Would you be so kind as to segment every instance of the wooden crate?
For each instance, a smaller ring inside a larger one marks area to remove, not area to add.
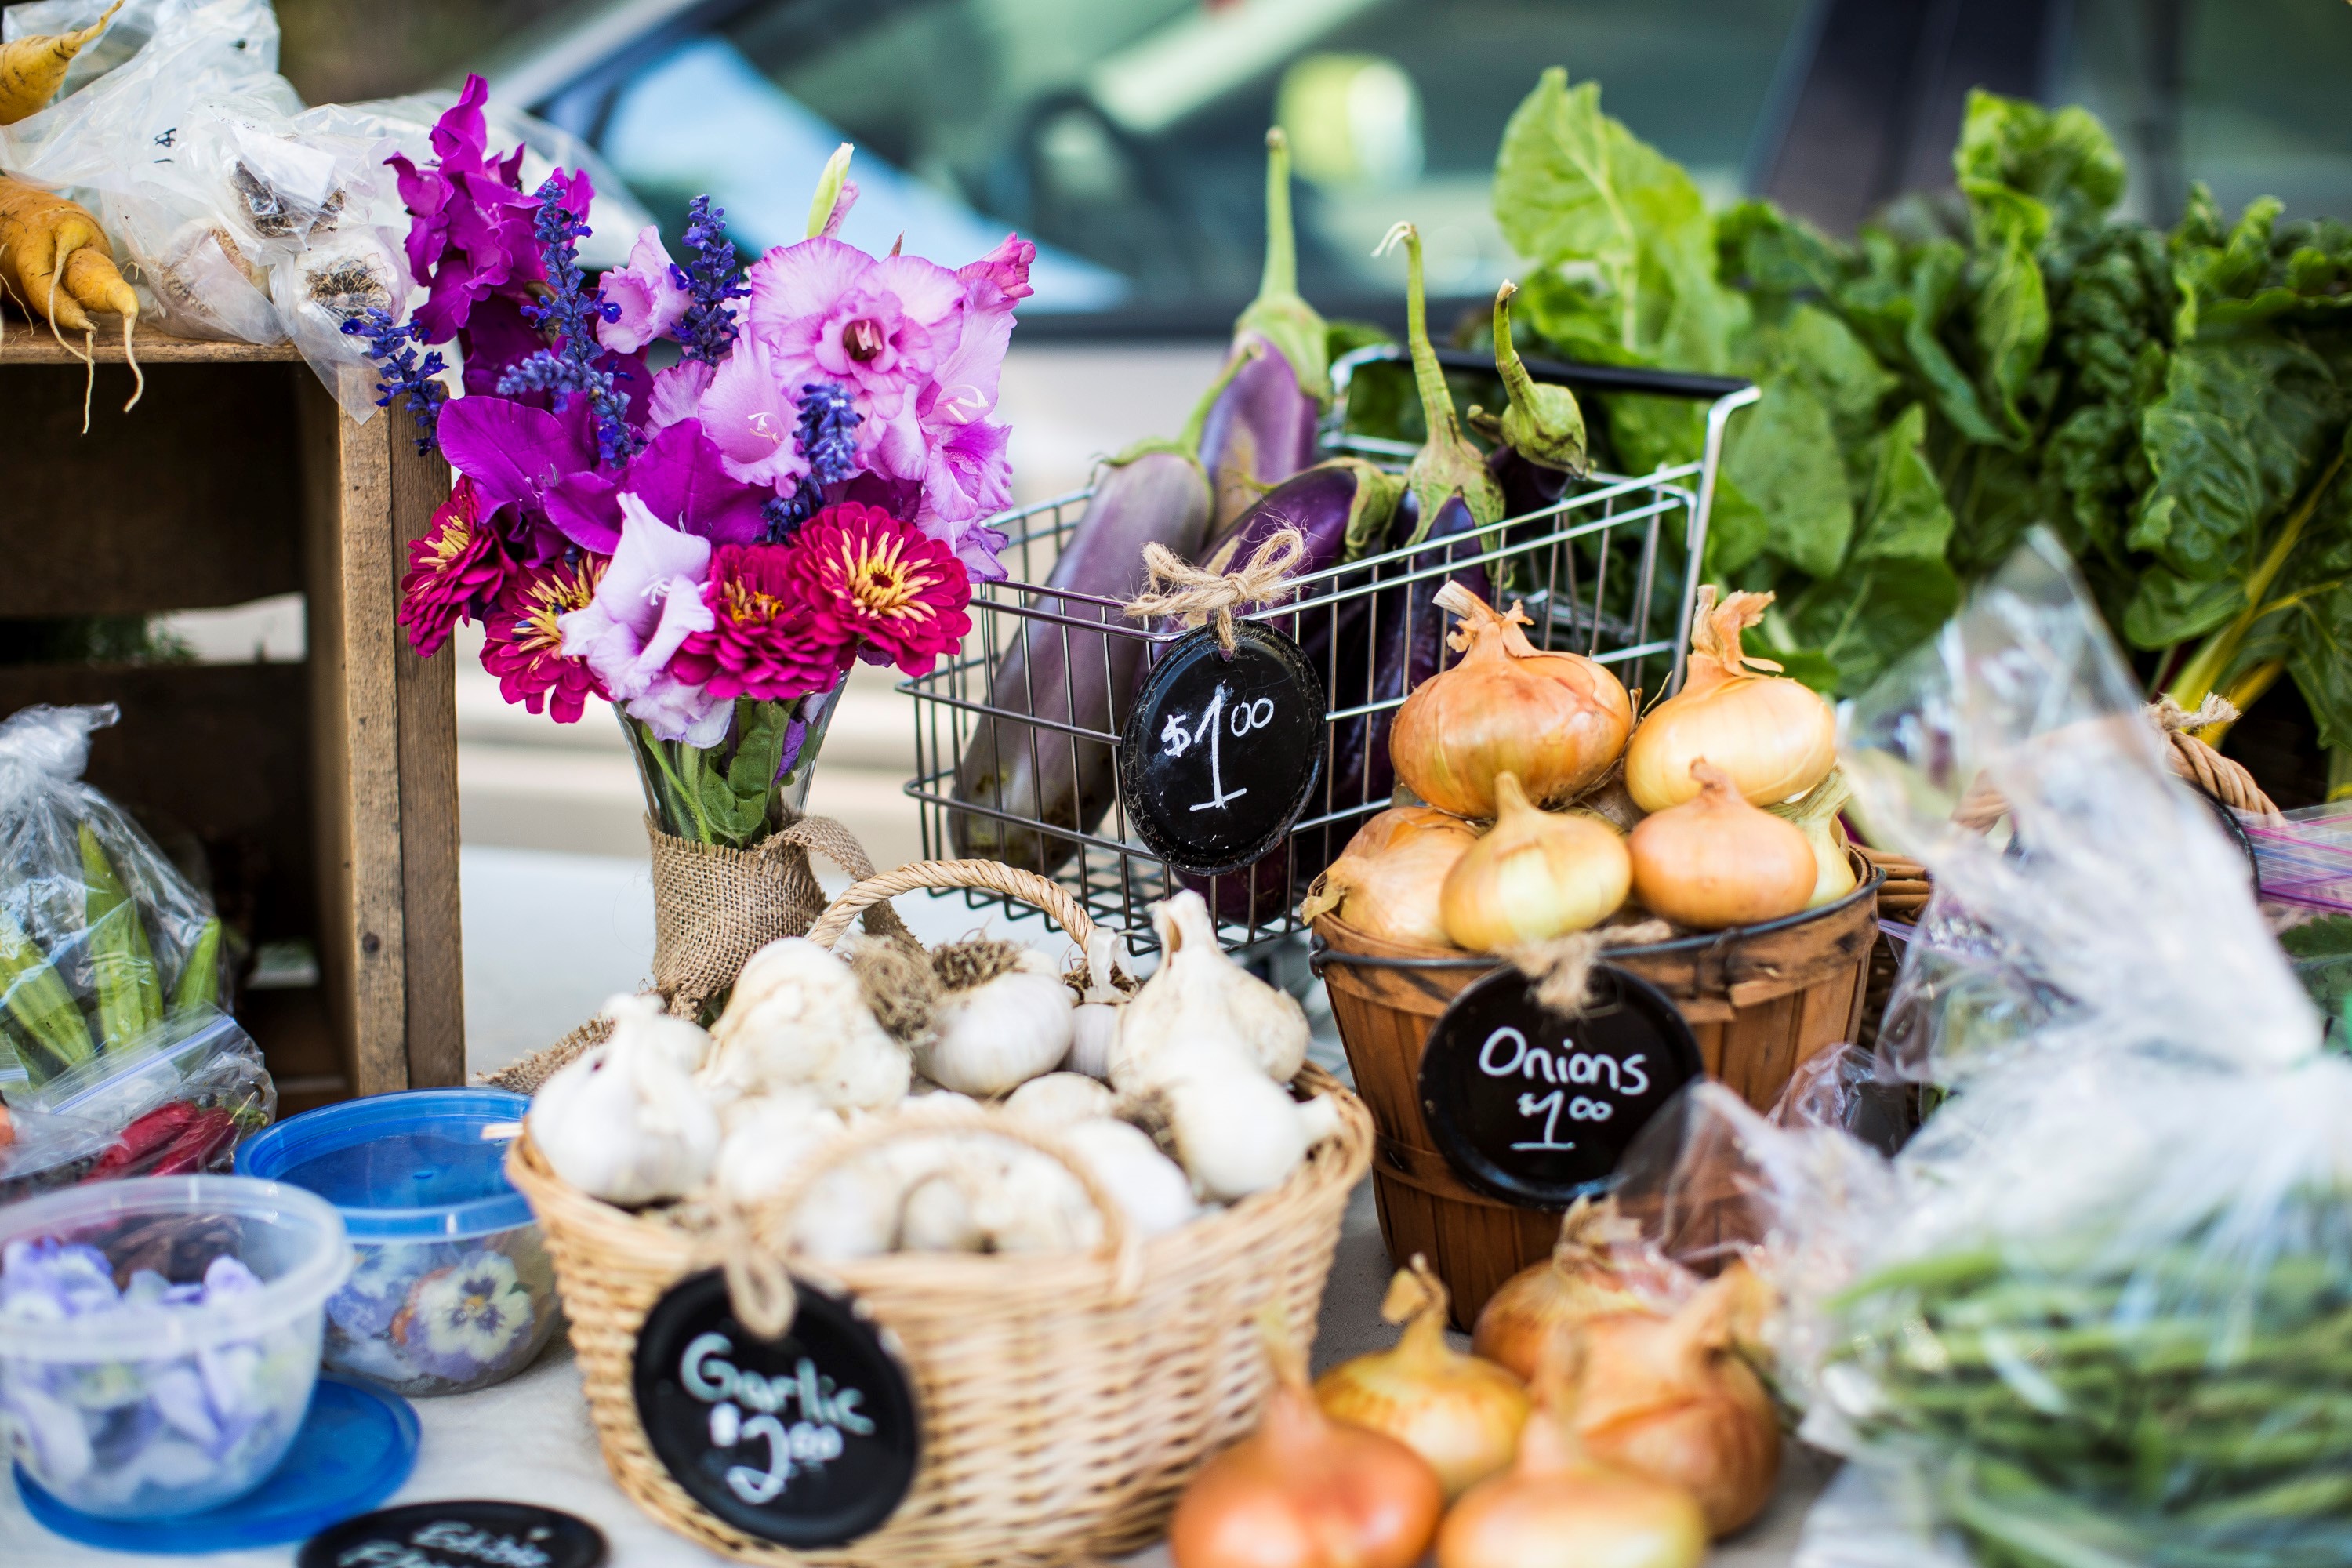
[[[136,615],[234,605],[295,591],[306,595],[308,658],[302,665],[0,665],[0,713],[34,702],[118,702],[123,721],[96,737],[89,775],[173,849],[202,848],[224,913],[251,940],[309,939],[320,957],[318,988],[246,994],[237,1010],[265,1050],[289,1110],[352,1095],[464,1080],[453,664],[415,658],[393,620],[408,542],[423,534],[449,479],[439,458],[416,456],[405,414],[357,424],[343,416],[292,349],[144,339],[147,393],[135,411],[121,413],[131,382],[119,347],[101,344],[89,434],[81,435],[84,366],[47,334],[11,318],[0,347],[0,423],[9,460],[0,496],[0,618]]]

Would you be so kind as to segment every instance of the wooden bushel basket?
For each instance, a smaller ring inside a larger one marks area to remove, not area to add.
[[[1302,1343],[1311,1341],[1348,1198],[1371,1157],[1372,1121],[1359,1100],[1310,1064],[1297,1087],[1335,1097],[1342,1127],[1281,1184],[1145,1241],[1111,1218],[1096,1252],[1013,1257],[900,1252],[798,1270],[824,1286],[848,1290],[895,1340],[917,1388],[922,1453],[911,1490],[883,1526],[843,1546],[798,1552],[748,1535],[704,1510],[656,1458],[632,1394],[635,1338],[649,1310],[677,1280],[719,1261],[719,1240],[588,1197],[556,1176],[527,1135],[512,1145],[506,1167],[544,1228],[604,1459],[623,1491],[664,1526],[718,1552],[777,1568],[961,1568],[992,1563],[1040,1568],[1133,1552],[1159,1537],[1186,1481],[1206,1458],[1255,1427],[1270,1378],[1257,1315],[1275,1308]],[[1093,922],[1058,885],[995,862],[921,862],[857,882],[816,922],[810,938],[831,946],[861,909],[920,888],[983,888],[1037,904],[1083,947]],[[854,1153],[855,1131],[831,1149]]]
[[[1373,1185],[1382,1235],[1393,1261],[1424,1253],[1450,1289],[1456,1324],[1467,1327],[1489,1296],[1514,1273],[1549,1255],[1559,1231],[1558,1213],[1500,1203],[1465,1187],[1438,1152],[1424,1122],[1418,1086],[1421,1055],[1432,1026],[1461,991],[1496,966],[1494,959],[1374,939],[1327,913],[1313,923],[1323,948],[1316,956],[1360,1095],[1370,1108],[1378,1132]],[[1606,952],[1605,959],[1654,984],[1672,998],[1696,1037],[1706,1070],[1760,1110],[1771,1108],[1801,1064],[1823,1048],[1853,1040],[1861,1020],[1870,957],[1877,935],[1876,892],[1884,874],[1857,857],[1858,888],[1838,902],[1774,922]]]

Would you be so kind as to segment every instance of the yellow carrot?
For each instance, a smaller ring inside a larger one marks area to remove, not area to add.
[[[70,65],[80,50],[103,32],[124,0],[117,0],[95,24],[73,33],[27,37],[0,46],[0,125],[13,124],[45,108],[62,83]]]
[[[140,309],[136,296],[115,265],[110,246],[97,220],[88,210],[43,187],[0,175],[0,289],[37,319],[47,321],[56,335],[61,328],[90,336],[95,330],[87,310],[117,313],[122,321],[125,353],[134,375],[134,393],[124,412],[135,406],[143,392],[143,374],[136,362],[133,336]]]

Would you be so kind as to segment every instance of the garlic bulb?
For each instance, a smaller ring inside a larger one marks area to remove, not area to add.
[[[896,1155],[902,1173],[921,1170],[907,1185],[898,1239],[900,1250],[1010,1253],[1079,1250],[1099,1244],[1102,1219],[1076,1177],[1055,1160],[1034,1150],[984,1134],[961,1132],[893,1145],[884,1152]]]
[[[1120,1205],[1130,1223],[1142,1237],[1150,1237],[1179,1227],[1200,1214],[1190,1181],[1181,1168],[1160,1152],[1149,1135],[1127,1122],[1104,1117],[1083,1121],[1060,1130],[1060,1138]]]
[[[1004,1101],[1005,1112],[1034,1128],[1050,1131],[1089,1120],[1115,1115],[1118,1096],[1100,1080],[1076,1072],[1063,1071],[1047,1074],[1019,1086]]]
[[[916,1049],[916,1064],[927,1078],[950,1089],[982,1097],[999,1095],[1054,1068],[1070,1050],[1073,1005],[1068,990],[1044,955],[1022,949],[1010,969],[967,988],[946,992],[933,1010],[931,1037]]]
[[[633,1033],[646,1044],[655,1047],[680,1071],[691,1075],[702,1066],[713,1044],[710,1035],[692,1021],[669,1015],[657,996],[648,993],[610,997],[604,1013],[617,1025],[625,1018]]]
[[[530,1135],[556,1173],[572,1185],[606,1202],[635,1205],[683,1196],[709,1178],[721,1136],[715,1112],[671,1055],[674,1046],[656,1026],[660,1005],[650,998],[615,997],[606,1009],[615,1021],[611,1037],[561,1069],[540,1088],[525,1118]]]
[[[765,945],[748,961],[713,1031],[714,1048],[696,1080],[718,1100],[753,1096],[788,1088],[804,1088],[827,1108],[882,1110],[907,1097],[911,1071],[908,1050],[876,1021],[849,967],[824,948],[803,938],[786,938]]]
[[[1335,1110],[1323,1096],[1303,1105],[1257,1070],[1231,1035],[1205,1030],[1148,1059],[1149,1074],[1120,1084],[1144,1111],[1164,1118],[1179,1158],[1202,1196],[1228,1203],[1279,1184],[1301,1163],[1311,1145],[1337,1129]]]
[[[821,1262],[838,1262],[887,1254],[898,1244],[906,1184],[885,1158],[886,1150],[862,1156],[817,1178],[802,1198],[793,1217],[793,1246],[808,1257]]]
[[[1109,1058],[1118,1032],[1121,1011],[1129,997],[1113,981],[1113,954],[1116,932],[1100,927],[1090,934],[1087,943],[1087,986],[1072,1016],[1073,1031],[1071,1047],[1062,1065],[1066,1069],[1099,1079],[1108,1079]]]
[[[1286,1085],[1303,1067],[1310,1028],[1298,1002],[1235,965],[1219,947],[1213,919],[1200,894],[1186,890],[1155,907],[1151,917],[1162,944],[1161,965],[1126,1006],[1109,1063],[1111,1083],[1125,1093],[1150,1086],[1145,1059],[1205,1033],[1228,1037],[1269,1079]]]
[[[739,1203],[751,1204],[774,1194],[814,1152],[847,1126],[841,1113],[827,1108],[804,1090],[787,1090],[770,1096],[736,1102],[724,1115],[726,1131],[719,1150],[711,1181],[722,1194]]]

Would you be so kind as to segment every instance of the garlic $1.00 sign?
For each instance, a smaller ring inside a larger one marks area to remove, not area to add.
[[[1598,1193],[1635,1136],[1679,1089],[1704,1072],[1696,1037],[1668,997],[1640,977],[1605,963],[1593,966],[1589,1001],[1576,1017],[1565,1017],[1536,1001],[1533,984],[1515,969],[1504,967],[1464,990],[1432,1028],[1420,1069],[1419,1090],[1431,1137],[1459,1180],[1481,1194],[1524,1206],[1563,1209],[1579,1196]]]

